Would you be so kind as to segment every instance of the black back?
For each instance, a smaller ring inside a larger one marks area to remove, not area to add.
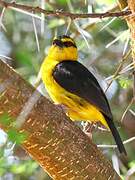
[[[112,114],[110,109],[109,104],[105,95],[98,82],[94,76],[87,68],[77,61],[76,61],[66,60],[68,61],[59,62],[61,63],[57,64],[53,72],[53,76],[56,82],[66,90],[69,92],[74,94],[84,99],[95,106],[104,114],[111,119],[112,119]]]

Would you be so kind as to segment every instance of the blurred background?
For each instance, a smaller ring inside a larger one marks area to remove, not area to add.
[[[122,137],[123,141],[135,139],[135,106],[132,102],[133,92],[133,78],[132,80],[133,66],[130,50],[130,34],[126,23],[123,18],[112,18],[94,19],[90,18],[84,19],[77,19],[73,21],[68,17],[58,18],[51,16],[45,16],[42,14],[36,14],[28,13],[25,11],[11,8],[7,9],[0,7],[0,58],[12,66],[16,71],[20,73],[22,77],[34,85],[42,62],[47,53],[53,38],[56,35],[68,34],[75,39],[79,52],[79,61],[85,65],[90,71],[94,73],[106,93],[109,100],[114,117],[115,123]],[[29,155],[23,150],[12,142],[8,140],[7,135],[0,129],[0,180],[23,180],[27,179],[34,180],[46,180],[51,179]],[[18,3],[35,6],[39,6],[47,10],[55,10],[68,11],[76,13],[85,13],[113,11],[119,11],[117,1],[113,0],[106,0],[102,1],[96,0],[37,0],[33,1],[29,0],[16,0],[16,3]],[[128,158],[126,159],[120,158],[118,151],[107,146],[115,143],[110,133],[100,127],[96,127],[93,134],[93,141],[99,145],[106,145],[102,150],[105,155],[111,160],[116,170],[121,176],[124,179],[135,179],[135,141],[129,142],[125,145],[128,153]],[[40,89],[47,97],[47,94],[44,89]]]

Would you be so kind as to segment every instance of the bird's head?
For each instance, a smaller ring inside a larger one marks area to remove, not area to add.
[[[66,35],[62,35],[64,36],[59,36],[54,38],[53,41],[51,48],[49,50],[48,56],[55,59],[56,60],[60,61],[67,60],[75,60],[73,61],[77,60],[78,56],[78,53],[76,45],[73,39],[70,37]]]

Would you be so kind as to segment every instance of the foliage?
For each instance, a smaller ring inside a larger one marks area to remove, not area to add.
[[[125,21],[121,18],[91,19],[79,19],[71,22],[69,18],[43,17],[45,16],[39,14],[34,17],[25,13],[18,12],[17,10],[10,10],[6,9],[3,16],[2,22],[6,30],[5,32],[2,27],[0,33],[0,56],[12,66],[27,80],[31,83],[34,83],[40,68],[41,63],[48,50],[53,38],[56,34],[60,35],[65,34],[66,30],[75,40],[79,50],[79,58],[80,62],[87,66],[94,73],[101,83],[105,91],[111,79],[113,82],[107,91],[107,95],[110,100],[110,102],[116,123],[118,126],[125,110],[129,103],[132,96],[132,80],[131,76],[132,72],[131,58],[129,56],[123,63],[122,68],[115,78],[112,77],[123,58],[129,49],[128,43],[129,35],[129,31],[127,31],[127,26]],[[8,133],[9,140],[2,147],[0,151],[0,176],[4,177],[5,175],[12,174],[11,179],[20,179],[18,178],[29,179],[29,177],[34,176],[34,172],[38,170],[37,164],[33,161],[29,159],[24,161],[17,159],[17,162],[14,161],[10,162],[9,157],[4,155],[7,149],[7,144],[15,141],[19,145],[27,136],[23,134],[19,136],[15,129],[11,129]],[[114,0],[97,1],[99,0],[92,1],[58,0],[46,1],[45,4],[43,0],[37,1],[31,1],[21,0],[15,2],[36,6],[38,5],[43,7],[47,10],[53,10],[62,9],[63,11],[67,11],[83,13],[92,12],[102,12],[107,11],[115,4]],[[94,141],[98,144],[105,144],[113,143],[112,138],[108,132],[100,131],[96,131],[94,134]],[[130,144],[125,148],[130,152],[128,161],[129,169],[134,167],[134,149]],[[104,151],[111,160],[114,151],[107,148]],[[9,123],[9,118],[6,113],[0,120],[4,123]],[[127,172],[124,167],[120,165],[121,173],[124,178]],[[120,131],[123,138],[127,139],[128,137],[122,127]],[[35,31],[37,31],[38,41],[36,40]],[[3,56],[11,57],[5,59]],[[12,158],[17,158],[13,155],[12,153]],[[48,179],[48,177],[44,177],[44,179]],[[35,24],[36,29],[33,28]],[[37,48],[38,44],[40,48]],[[0,11],[2,11],[1,7]]]

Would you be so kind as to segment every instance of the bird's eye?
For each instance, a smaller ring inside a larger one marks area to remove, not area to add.
[[[62,43],[65,45],[63,46],[68,47],[72,47],[70,46],[76,47],[76,46],[73,42],[69,41],[66,41]]]
[[[63,42],[60,40],[56,39],[53,41],[53,45],[56,45],[60,47],[63,47]]]

